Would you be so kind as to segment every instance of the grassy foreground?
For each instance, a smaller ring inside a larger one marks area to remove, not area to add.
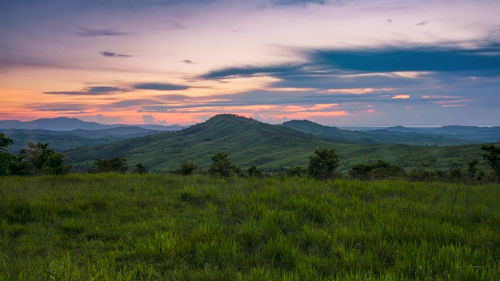
[[[0,280],[500,280],[500,188],[498,184],[471,186],[442,183],[416,183],[401,181],[337,181],[330,183],[300,178],[236,179],[213,179],[201,176],[181,177],[154,175],[70,175],[62,177],[0,177]]]

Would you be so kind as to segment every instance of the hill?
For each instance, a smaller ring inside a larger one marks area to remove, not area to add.
[[[15,153],[24,148],[28,142],[34,142],[49,143],[54,150],[60,152],[78,147],[116,142],[121,140],[143,136],[161,133],[161,131],[148,130],[138,127],[118,127],[114,128],[93,130],[86,130],[80,129],[69,131],[60,131],[42,130],[36,129],[32,130],[24,129],[0,129],[0,133],[2,133],[13,140],[15,142],[9,148],[10,152]]]
[[[75,167],[83,170],[89,167],[94,158],[104,158],[123,157],[127,159],[131,165],[142,161],[151,171],[165,171],[177,167],[184,161],[193,162],[203,168],[207,168],[210,163],[210,157],[217,151],[229,152],[232,161],[244,168],[254,165],[269,170],[293,167],[299,165],[307,165],[309,157],[317,147],[335,148],[340,158],[340,170],[346,170],[353,164],[381,159],[409,169],[417,167],[440,168],[447,168],[457,165],[461,165],[474,158],[480,158],[480,150],[478,145],[457,146],[449,147],[434,147],[399,145],[371,144],[353,144],[339,143],[329,139],[315,136],[282,126],[262,123],[255,120],[226,114],[216,116],[204,122],[180,131],[130,139],[110,144],[78,148],[66,152],[69,161],[76,164]]]
[[[47,118],[24,122],[16,120],[4,120],[0,121],[0,129],[13,129],[36,130],[65,131],[69,131],[81,129],[82,130],[98,130],[122,127],[140,127],[144,129],[160,131],[173,131],[185,128],[184,126],[174,125],[167,126],[155,125],[136,125],[116,124],[108,125],[92,122],[83,121],[76,118],[61,117],[57,118]]]
[[[383,144],[396,144],[419,145],[437,145],[441,146],[470,144],[473,141],[458,138],[446,135],[434,134],[425,134],[425,131],[411,130],[413,129],[405,130],[403,126],[400,130],[393,130],[379,129],[367,131],[344,130],[334,127],[325,126],[306,120],[293,120],[283,123],[282,126],[294,129],[317,136],[329,138],[338,142],[364,144],[372,144],[376,143]]]
[[[432,135],[436,135],[447,136],[459,139],[465,140],[471,143],[477,143],[500,142],[500,127],[496,126],[490,127],[466,126],[446,126],[435,128],[410,128],[399,126],[395,127],[391,127],[384,130],[391,132],[414,133]]]

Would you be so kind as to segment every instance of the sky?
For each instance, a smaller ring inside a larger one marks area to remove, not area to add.
[[[198,123],[220,113],[234,113],[270,123],[279,123],[294,119],[306,119],[332,126],[377,126],[500,125],[500,0],[416,0],[396,1],[368,0],[150,0],[0,0],[0,120],[16,119],[26,121],[40,118],[71,117],[103,123],[156,124],[165,125]]]

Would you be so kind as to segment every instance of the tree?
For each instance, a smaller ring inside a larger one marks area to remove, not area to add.
[[[500,147],[496,147],[495,145],[491,144],[484,144],[480,147],[483,151],[482,155],[483,159],[487,160],[494,173],[497,180],[500,180]]]
[[[228,157],[228,153],[224,152],[218,152],[211,157],[212,162],[210,166],[208,171],[210,175],[215,176],[225,177],[229,177],[236,174],[236,175],[240,175],[241,171],[238,166],[232,163]]]
[[[12,169],[13,165],[15,162],[15,156],[11,154],[7,151],[8,145],[9,147],[12,143],[13,145],[13,140],[5,136],[4,134],[0,133],[0,176],[9,175],[13,174],[12,173]]]
[[[378,160],[375,164],[360,164],[352,166],[350,173],[351,177],[356,178],[364,179],[368,179],[372,178],[375,179],[379,179],[391,177],[397,177],[402,176],[405,174],[403,169],[396,165],[391,164],[382,160]]]
[[[96,158],[95,157],[93,166],[89,170],[89,172],[94,173],[95,173],[118,172],[123,173],[127,172],[128,168],[128,166],[126,162],[126,159],[122,158],[113,158],[109,160]]]
[[[309,162],[308,171],[309,175],[315,178],[322,179],[333,179],[335,175],[335,171],[338,166],[338,157],[334,149],[319,148],[314,151],[315,155],[311,156]]]
[[[21,150],[17,158],[17,162],[14,173],[24,175],[45,175],[52,174],[54,175],[67,174],[71,168],[71,165],[65,165],[64,154],[56,152],[48,147],[49,143],[33,143],[29,142],[26,148]]]
[[[263,176],[263,174],[261,170],[259,169],[254,165],[252,165],[252,166],[248,168],[248,175],[249,177],[253,177],[262,178]]]
[[[287,175],[293,177],[295,176],[300,177],[306,176],[308,171],[307,168],[302,167],[298,166],[296,167],[291,168],[286,171]]]
[[[179,168],[171,171],[169,172],[173,174],[188,176],[187,175],[193,174],[197,167],[194,163],[187,162],[183,162]]]
[[[136,163],[136,167],[134,171],[134,172],[139,174],[143,174],[147,173],[147,169],[146,168],[142,163],[138,163],[137,165]]]

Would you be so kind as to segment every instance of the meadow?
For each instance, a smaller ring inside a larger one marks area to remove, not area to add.
[[[329,182],[295,177],[249,178],[212,178],[200,175],[180,176],[149,174],[72,174],[64,176],[0,177],[0,280],[500,280],[500,184],[471,185],[431,182],[338,180]]]

